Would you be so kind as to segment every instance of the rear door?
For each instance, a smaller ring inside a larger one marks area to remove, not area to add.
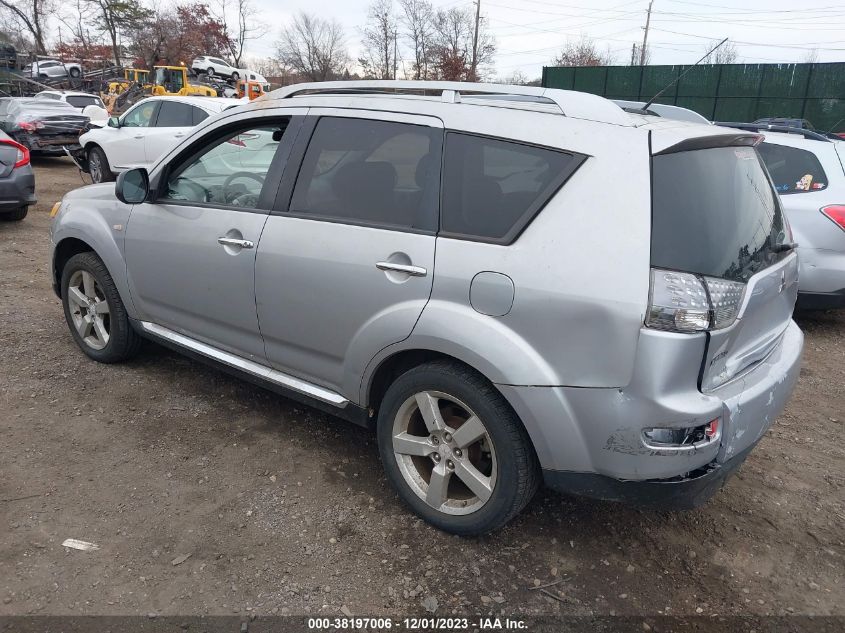
[[[701,391],[708,392],[737,377],[767,356],[778,344],[791,319],[797,294],[798,256],[786,246],[792,241],[778,197],[756,149],[749,146],[706,147],[707,140],[698,139],[696,150],[676,151],[684,145],[675,146],[653,157],[652,267],[691,273],[709,278],[707,290],[717,311],[737,309],[735,321],[729,326],[711,331],[701,376]]]
[[[189,104],[177,101],[163,100],[158,111],[154,124],[148,129],[144,139],[144,152],[146,165],[153,164],[165,153],[180,142],[193,129],[196,107]]]
[[[430,295],[433,275],[443,128],[440,119],[391,113],[359,113],[348,110],[310,109],[309,126],[300,132],[302,160],[300,169],[286,171],[277,205],[264,228],[256,264],[256,294],[259,319],[269,361],[278,369],[357,399],[363,368],[379,350],[408,336]]]

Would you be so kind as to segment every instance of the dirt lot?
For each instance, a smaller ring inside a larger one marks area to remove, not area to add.
[[[707,507],[687,513],[659,513],[542,492],[519,518],[494,536],[473,540],[447,536],[420,522],[402,507],[382,476],[374,438],[367,432],[149,344],[133,363],[108,367],[91,362],[74,346],[48,279],[48,211],[64,192],[82,183],[67,159],[43,159],[36,164],[40,203],[22,223],[0,223],[0,594],[0,614],[388,614],[423,613],[437,601],[437,613],[576,614],[845,614],[845,450],[845,314],[825,313],[799,319],[807,338],[800,383],[787,409],[738,474]],[[99,543],[99,551],[81,552],[60,546],[67,537]],[[548,595],[533,587],[557,581]]]

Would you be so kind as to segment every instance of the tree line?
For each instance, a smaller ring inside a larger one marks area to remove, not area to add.
[[[293,17],[290,23],[274,34],[259,22],[252,0],[189,0],[166,5],[148,0],[0,0],[0,38],[23,52],[44,56],[52,54],[68,59],[105,60],[119,65],[130,63],[142,65],[190,63],[198,55],[223,56],[240,68],[251,40],[275,36],[275,56],[251,62],[274,75],[288,75],[300,80],[317,81],[355,77],[386,79],[399,78],[477,81],[492,76],[496,45],[485,18],[470,7],[437,8],[430,0],[374,0],[367,8],[363,25],[352,28],[335,19],[302,11]]]

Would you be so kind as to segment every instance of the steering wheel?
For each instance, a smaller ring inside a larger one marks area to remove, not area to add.
[[[234,202],[234,199],[244,196],[244,192],[231,192],[230,187],[233,181],[239,178],[247,178],[255,180],[262,186],[266,177],[250,172],[244,171],[240,171],[232,174],[226,178],[222,185],[222,190],[224,198],[228,201]]]
[[[198,194],[196,198],[191,200],[202,202],[209,202],[209,191],[197,183],[190,180],[190,179],[179,176],[173,183],[174,185],[183,186],[187,189],[189,189]],[[171,191],[172,187],[170,187]]]

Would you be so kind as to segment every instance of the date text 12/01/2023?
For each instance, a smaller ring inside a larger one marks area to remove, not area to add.
[[[518,619],[491,617],[474,618],[458,617],[421,617],[395,618],[342,617],[340,618],[308,618],[307,625],[309,630],[337,631],[342,630],[357,630],[361,629],[375,631],[389,630],[393,629],[413,631],[420,630],[440,630],[449,631],[469,629],[488,630],[527,630],[527,624],[523,621]]]

